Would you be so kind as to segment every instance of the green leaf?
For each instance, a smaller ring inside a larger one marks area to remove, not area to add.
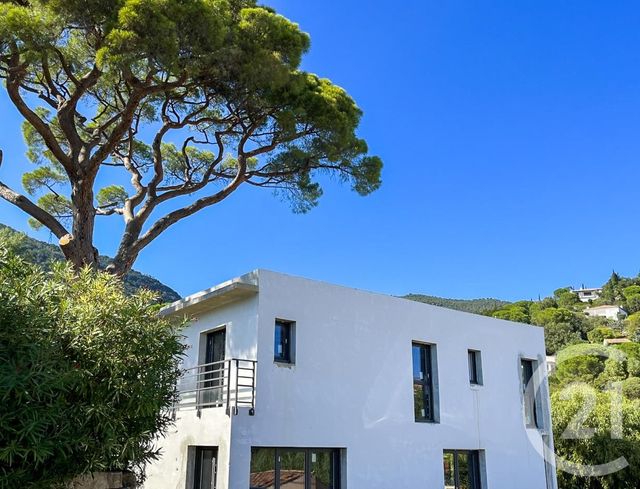
[[[96,198],[99,206],[103,208],[110,207],[116,207],[123,206],[125,202],[128,197],[128,195],[124,187],[117,185],[111,185],[101,189],[98,193]]]
[[[39,191],[45,189],[51,190],[55,187],[66,182],[68,178],[51,166],[40,166],[33,171],[23,174],[22,180],[22,184],[28,194],[33,195]]]

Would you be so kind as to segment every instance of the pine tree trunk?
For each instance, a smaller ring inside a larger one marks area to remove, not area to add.
[[[77,271],[85,267],[98,268],[98,252],[93,244],[93,240],[95,220],[95,209],[93,205],[93,182],[90,178],[89,180],[79,180],[73,184],[71,195],[73,225],[71,234],[60,239],[60,246],[68,261],[70,261]]]

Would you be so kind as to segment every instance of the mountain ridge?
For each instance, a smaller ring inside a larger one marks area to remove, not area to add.
[[[41,241],[31,237],[6,225],[0,223],[0,241],[4,239],[19,238],[15,240],[17,254],[27,261],[39,265],[45,270],[49,270],[52,263],[63,261],[64,257],[58,246]],[[134,270],[133,270],[124,277],[124,285],[127,293],[132,293],[141,288],[144,288],[156,292],[159,296],[159,301],[164,303],[177,301],[182,297],[174,290],[153,277]],[[112,258],[106,256],[100,255],[99,262],[101,267],[106,267]]]
[[[478,314],[483,314],[507,306],[511,302],[493,298],[459,299],[454,299],[422,294],[410,293],[401,297],[403,298],[432,305],[438,306],[461,311]]]

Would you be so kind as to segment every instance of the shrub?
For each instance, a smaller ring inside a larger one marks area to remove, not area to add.
[[[546,351],[548,355],[552,355],[563,348],[569,345],[579,343],[582,341],[580,333],[574,330],[571,324],[567,323],[549,323],[545,328],[545,339]]]
[[[615,338],[617,335],[612,328],[606,327],[597,327],[587,333],[587,337],[590,343],[602,343],[605,338]]]
[[[640,399],[640,378],[636,377],[631,377],[622,382],[622,391],[624,396],[630,399]]]
[[[131,296],[125,295],[121,281],[107,274],[86,270],[76,275],[68,265],[60,265],[48,274],[0,249],[0,487],[47,488],[56,487],[72,477],[93,471],[130,470],[141,473],[144,463],[158,455],[153,442],[171,423],[168,409],[175,400],[180,358],[184,350],[177,327],[158,317],[151,293],[141,292]]]
[[[620,437],[612,435],[612,392],[598,392],[586,386],[572,386],[552,395],[553,430],[555,442],[556,460],[559,464],[558,477],[559,486],[563,489],[635,489],[640,487],[640,412],[638,402],[623,398],[619,413],[622,423]],[[614,461],[619,457],[624,457],[630,465],[610,475],[599,477],[587,477],[591,474],[589,467]],[[576,463],[585,468],[583,475],[575,475],[561,470],[563,461]],[[574,438],[568,433],[564,436],[566,428],[572,426],[577,429],[582,428],[593,429],[592,435]],[[585,406],[590,406],[590,400],[596,401],[594,407],[585,412]]]

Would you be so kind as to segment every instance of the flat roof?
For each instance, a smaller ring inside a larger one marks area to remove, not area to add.
[[[586,308],[585,311],[590,310],[597,310],[604,309],[615,308],[623,310],[622,307],[621,307],[617,305],[599,305],[601,306],[597,306]]]
[[[250,297],[258,293],[258,276],[256,270],[241,276],[227,281],[208,289],[196,293],[174,302],[166,306],[160,310],[160,316],[174,315],[180,312],[192,314],[200,313],[216,307]]]

